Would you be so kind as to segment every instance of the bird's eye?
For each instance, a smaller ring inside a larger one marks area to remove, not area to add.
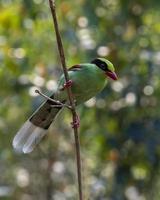
[[[101,69],[106,70],[107,70],[107,65],[103,63],[101,65]]]

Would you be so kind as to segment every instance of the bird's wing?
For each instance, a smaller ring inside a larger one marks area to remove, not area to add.
[[[74,77],[75,77],[75,73],[77,73],[77,72],[82,70],[83,69],[82,65],[78,64],[73,66],[69,68],[68,69],[68,73],[70,78],[73,79],[73,76],[71,75],[72,71],[74,73]],[[58,90],[62,92],[63,91],[65,91],[64,88],[65,80],[64,75],[62,75],[59,80],[58,89]],[[60,96],[57,98],[63,100],[68,98],[67,97],[66,94],[68,93],[65,92],[65,99],[63,96],[62,99],[60,97]],[[60,93],[62,94],[64,93]]]

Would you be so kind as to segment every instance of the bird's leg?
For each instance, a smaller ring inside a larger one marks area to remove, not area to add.
[[[80,119],[78,115],[76,115],[76,117],[73,121],[72,123],[71,121],[72,128],[79,128],[80,124]]]
[[[79,128],[80,126],[80,119],[78,115],[76,115],[75,120],[74,118],[72,123],[71,121],[72,128],[74,129],[75,128]],[[66,82],[63,86],[62,90],[66,89],[67,88],[72,86],[73,82],[74,81],[70,80]],[[76,104],[76,100],[74,100],[74,104]],[[72,106],[70,106],[71,111],[72,110]]]
[[[65,83],[64,84],[62,90],[63,90],[72,86],[73,82],[72,80],[69,80]]]
[[[58,107],[56,108],[63,107],[68,107],[66,108],[71,109],[71,106],[63,103],[57,100],[55,100],[47,96],[38,90],[36,90],[34,91],[43,97],[47,100],[49,100],[49,101],[54,103],[55,104],[57,105],[51,105],[51,107]]]

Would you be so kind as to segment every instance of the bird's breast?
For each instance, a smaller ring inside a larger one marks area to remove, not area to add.
[[[74,72],[74,71],[69,72],[69,77],[73,82],[72,88],[71,88],[75,99],[78,105],[88,100],[93,97],[103,89],[105,85],[105,79],[106,81],[105,75],[98,71],[98,72],[95,70],[84,68],[84,69],[77,71]],[[66,99],[67,97],[67,95],[66,90],[64,90],[58,93],[60,94],[58,95],[60,100],[62,99]],[[62,78],[60,82],[60,87],[62,87],[64,83],[64,78]]]

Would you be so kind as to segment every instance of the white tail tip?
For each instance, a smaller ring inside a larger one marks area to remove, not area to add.
[[[17,152],[30,153],[34,148],[40,141],[47,132],[48,131],[44,129],[36,126],[33,124],[28,120],[25,123],[18,132],[14,138],[12,143],[14,148]]]

